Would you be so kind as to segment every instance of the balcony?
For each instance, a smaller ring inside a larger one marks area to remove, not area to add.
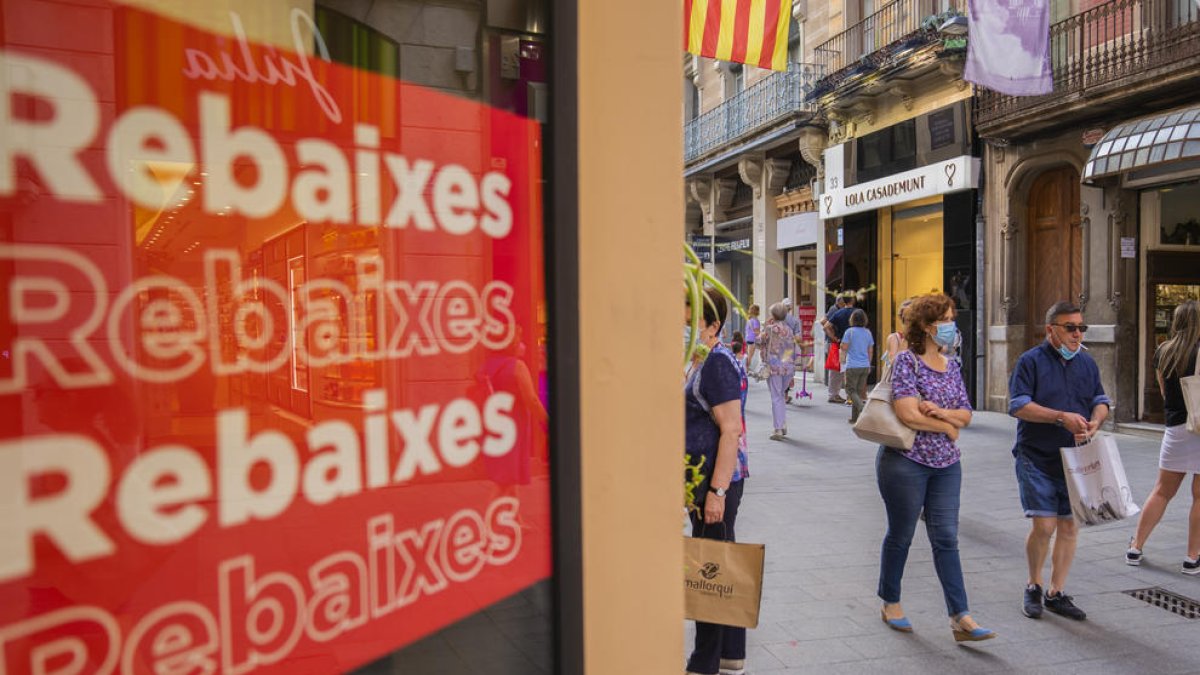
[[[809,95],[821,71],[813,64],[791,63],[787,72],[775,72],[712,109],[686,123],[684,131],[685,139],[685,163],[689,163],[715,150],[729,145],[782,122],[802,116],[811,116],[817,110]]]
[[[937,31],[939,12],[961,14],[966,12],[966,0],[896,0],[885,5],[878,11],[817,47],[814,58],[827,75],[819,87],[822,92],[832,90],[850,78],[864,66],[874,69],[886,66],[897,57],[905,55],[919,47],[942,43]]]
[[[1125,117],[1137,116],[1141,103],[1159,110],[1171,106],[1173,99],[1195,99],[1195,79],[1200,73],[1200,10],[1194,0],[1113,0],[1051,25],[1050,38],[1054,92],[1048,95],[1015,97],[983,89],[977,90],[976,119],[981,136],[1007,138],[1018,137],[1118,112]]]

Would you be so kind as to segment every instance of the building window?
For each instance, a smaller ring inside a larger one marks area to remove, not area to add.
[[[690,77],[684,77],[684,111],[685,121],[695,120],[699,115],[700,111],[700,94],[699,89]]]
[[[856,182],[861,183],[914,168],[916,164],[916,119],[911,119],[864,136],[857,140],[857,171]]]
[[[790,22],[789,26],[788,41],[788,63],[799,63],[802,61],[803,39],[801,24],[794,18]]]
[[[729,63],[726,68],[725,83],[725,99],[727,100],[732,98],[743,91],[745,87],[745,69],[743,65],[739,63]]]

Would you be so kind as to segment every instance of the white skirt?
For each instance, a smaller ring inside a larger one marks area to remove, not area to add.
[[[1186,425],[1166,427],[1161,444],[1159,467],[1164,470],[1181,473],[1200,473],[1200,435],[1194,434],[1188,431]]]

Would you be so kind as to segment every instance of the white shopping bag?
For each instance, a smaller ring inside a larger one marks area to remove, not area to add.
[[[1064,471],[1075,519],[1082,527],[1117,521],[1136,515],[1140,510],[1132,495],[1114,437],[1109,434],[1096,434],[1089,442],[1078,446],[1061,448]]]

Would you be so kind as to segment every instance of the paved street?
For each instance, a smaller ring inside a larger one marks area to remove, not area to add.
[[[1185,551],[1189,497],[1184,486],[1146,547],[1143,566],[1127,567],[1122,557],[1134,523],[1121,523],[1083,531],[1066,590],[1090,616],[1080,624],[1049,613],[1038,622],[1022,616],[1019,605],[1026,576],[1024,541],[1028,525],[1020,510],[1010,452],[1016,421],[998,413],[978,413],[962,437],[964,475],[960,545],[972,613],[981,624],[999,633],[995,640],[962,647],[953,642],[924,529],[919,526],[906,570],[903,605],[916,630],[911,635],[890,631],[880,620],[876,589],[879,548],[886,524],[874,477],[875,447],[854,437],[847,423],[849,407],[826,403],[825,389],[810,385],[814,399],[788,408],[789,439],[771,442],[770,400],[765,384],[752,382],[747,412],[751,473],[737,526],[740,540],[766,543],[765,585],[760,626],[749,633],[748,673],[1000,673],[1200,673],[1200,620],[1191,620],[1133,598],[1121,591],[1157,586],[1200,600],[1200,579],[1178,573]],[[1157,470],[1158,440],[1127,435],[1118,437],[1123,460],[1139,504],[1146,498]]]

